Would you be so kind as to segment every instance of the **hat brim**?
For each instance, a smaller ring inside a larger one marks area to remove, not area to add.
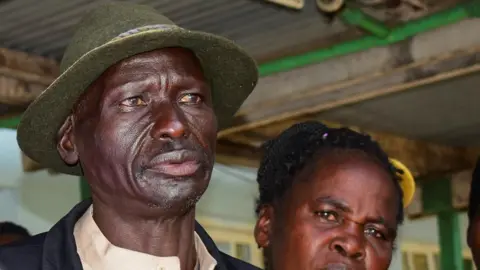
[[[402,163],[396,159],[390,158],[390,161],[392,165],[396,168],[402,172],[397,172],[397,174],[400,178],[400,186],[403,192],[403,202],[404,208],[408,207],[412,201],[414,196],[416,186],[415,185],[415,181],[413,176],[409,169]]]
[[[57,78],[25,111],[19,124],[17,132],[17,140],[22,151],[32,159],[47,167],[62,173],[74,175],[82,175],[81,165],[69,166],[63,161],[57,150],[58,131],[67,117],[71,114],[73,106],[84,91],[106,70],[111,66],[126,58],[145,52],[163,48],[180,47],[191,50],[197,57],[203,69],[204,75],[211,85],[214,109],[216,113],[219,129],[228,127],[235,113],[254,88],[258,79],[258,70],[255,61],[244,51],[231,41],[215,35],[178,28],[171,29],[150,30],[112,41],[94,49],[85,54]]]

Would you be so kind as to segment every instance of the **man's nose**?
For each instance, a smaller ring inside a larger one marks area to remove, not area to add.
[[[183,113],[180,108],[176,108],[176,106],[171,104],[163,104],[158,106],[153,116],[154,118],[154,124],[151,130],[151,137],[160,140],[171,140],[183,137],[189,137],[189,130],[187,125],[187,121]]]
[[[329,246],[331,250],[351,259],[360,260],[365,259],[365,241],[363,233],[352,232],[344,231],[334,238],[331,242]]]

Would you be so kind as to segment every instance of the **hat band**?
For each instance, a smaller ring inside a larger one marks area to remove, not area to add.
[[[159,24],[155,25],[149,25],[136,28],[129,30],[126,32],[120,34],[116,37],[111,40],[113,41],[127,37],[132,35],[151,30],[166,30],[176,28],[178,28],[178,26],[171,24]]]

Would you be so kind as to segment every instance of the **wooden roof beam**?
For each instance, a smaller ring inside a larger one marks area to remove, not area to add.
[[[388,155],[402,161],[412,172],[415,176],[422,176],[448,173],[460,171],[474,167],[476,159],[480,154],[480,149],[474,148],[454,147],[400,137],[395,135],[379,132],[364,130],[357,127],[349,127],[354,130],[368,134],[381,145]],[[257,155],[244,155],[238,154],[236,159],[243,159],[247,160],[252,164],[258,164],[261,156],[261,152],[259,148],[254,146],[262,145],[263,141],[259,141],[257,137],[250,138],[246,133],[239,132],[223,136],[220,141],[228,141],[235,142],[236,148],[230,150],[232,156],[243,147],[248,147],[257,151]],[[301,117],[253,129],[257,133],[272,138],[278,135],[283,131],[295,123],[310,120],[319,120],[313,117]],[[326,125],[337,127],[342,126],[338,124],[325,122]],[[253,162],[255,157],[259,159]]]
[[[59,67],[56,61],[42,57],[28,54],[23,52],[14,51],[0,47],[0,103],[11,105],[23,105],[28,104],[34,100],[59,74]]]

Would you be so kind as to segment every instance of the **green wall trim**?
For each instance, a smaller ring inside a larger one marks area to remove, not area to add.
[[[387,30],[387,28],[367,15],[361,13],[361,11],[349,8],[345,9],[345,13],[340,14],[342,19],[375,35],[368,36],[355,40],[342,43],[303,54],[280,59],[260,65],[259,70],[261,76],[268,76],[276,73],[283,72],[324,61],[332,58],[366,50],[371,48],[393,44],[407,39],[421,33],[433,30],[440,27],[456,23],[471,17],[478,17],[480,13],[480,2],[475,0],[467,3],[460,4],[453,8],[430,15],[417,20],[412,21],[391,29]]]
[[[19,123],[21,116],[15,116],[15,117],[0,119],[0,128],[16,129]]]

